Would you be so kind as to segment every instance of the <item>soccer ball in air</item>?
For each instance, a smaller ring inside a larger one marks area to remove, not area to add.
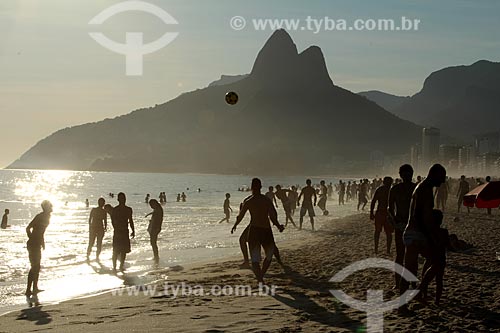
[[[238,101],[239,97],[238,96],[235,92],[231,91],[231,92],[226,93],[225,98],[226,103],[227,103],[231,105],[235,105]]]
[[[328,216],[329,215],[329,211],[328,210],[324,210],[323,213],[324,216]]]

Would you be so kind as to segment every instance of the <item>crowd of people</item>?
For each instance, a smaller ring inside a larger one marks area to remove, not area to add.
[[[242,268],[251,268],[260,284],[264,282],[264,277],[273,257],[281,264],[281,257],[272,232],[271,223],[281,232],[290,224],[301,231],[305,215],[309,217],[311,231],[315,230],[315,206],[319,207],[324,215],[328,215],[327,205],[328,199],[333,200],[334,190],[338,195],[338,205],[357,200],[357,210],[363,211],[370,200],[370,219],[374,224],[374,252],[378,255],[380,235],[383,230],[386,236],[386,253],[390,255],[393,238],[396,250],[395,263],[417,275],[419,255],[426,259],[423,269],[420,298],[425,300],[429,283],[436,278],[436,303],[439,303],[442,292],[447,250],[463,250],[472,246],[441,227],[449,193],[455,191],[460,212],[464,195],[472,188],[483,183],[480,179],[462,177],[458,179],[447,179],[445,168],[438,164],[432,166],[426,178],[419,177],[413,183],[413,168],[406,163],[400,167],[399,176],[395,181],[392,177],[369,179],[340,181],[335,186],[323,180],[313,186],[311,179],[307,179],[304,186],[294,185],[287,188],[281,185],[269,186],[267,192],[262,194],[262,181],[254,177],[248,190],[252,192],[242,203],[230,233],[234,233],[246,214],[250,211],[250,222],[239,238],[243,259]],[[113,207],[102,198],[98,199],[97,206],[91,209],[89,216],[89,240],[86,260],[90,260],[92,249],[96,244],[96,260],[99,260],[104,236],[108,228],[108,215],[113,228],[113,245],[112,260],[114,273],[118,269],[123,273],[126,256],[131,250],[130,239],[136,237],[132,208],[126,205],[126,195],[120,192],[117,196],[118,205]],[[53,205],[46,200],[42,204],[42,212],[35,217],[26,229],[28,240],[27,245],[31,267],[28,276],[26,296],[36,295],[39,291],[38,282],[40,270],[41,250],[45,248],[44,234],[50,220]],[[146,217],[151,217],[148,227],[154,262],[159,264],[158,236],[162,229],[164,214],[162,206],[166,201],[166,192],[160,192],[159,201],[147,194],[145,200],[152,210]],[[223,205],[224,218],[218,222],[230,222],[231,214],[230,193],[226,193]],[[394,286],[403,293],[408,289],[408,283],[396,273]],[[281,202],[285,217],[285,224],[278,223],[277,202]],[[9,211],[7,208],[2,219],[2,228],[6,228]],[[187,195],[183,192],[177,195],[177,202],[185,202]],[[294,214],[300,206],[299,223],[295,223]],[[264,259],[261,264],[261,248],[264,252]],[[247,191],[246,187],[237,190]],[[488,176],[486,182],[492,181]],[[86,207],[90,204],[87,198]]]

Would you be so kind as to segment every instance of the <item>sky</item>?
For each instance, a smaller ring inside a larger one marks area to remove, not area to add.
[[[350,22],[356,19],[394,19],[399,22],[401,16],[420,20],[418,31],[331,31],[323,29],[316,33],[307,29],[289,32],[300,51],[314,44],[322,48],[330,75],[336,84],[352,91],[379,90],[403,96],[412,95],[420,90],[425,79],[431,72],[448,66],[470,64],[481,59],[500,61],[500,1],[490,0],[378,0],[313,0],[307,1],[285,0],[171,0],[147,0],[170,14],[179,24],[166,24],[152,14],[140,12],[124,12],[111,17],[100,26],[89,26],[89,21],[103,10],[122,1],[116,0],[1,0],[0,5],[0,98],[1,149],[0,167],[7,166],[41,139],[62,128],[109,118],[128,113],[136,109],[166,102],[184,92],[204,87],[224,74],[242,74],[250,72],[257,53],[272,33],[272,29],[258,30],[253,28],[252,19],[300,19],[302,26],[308,16],[318,21],[325,18]],[[101,46],[89,36],[89,32],[100,32],[118,43],[125,43],[125,32],[143,32],[145,44],[156,40],[166,32],[179,32],[177,38],[163,49],[145,56],[142,76],[125,76],[125,57]],[[243,16],[248,24],[241,30],[232,30],[230,23],[233,16]]]

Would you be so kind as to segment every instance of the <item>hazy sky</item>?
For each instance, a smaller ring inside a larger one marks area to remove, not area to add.
[[[355,92],[374,89],[402,95],[411,95],[419,91],[425,78],[433,71],[451,65],[470,64],[480,59],[500,60],[500,1],[477,0],[435,1],[365,0],[322,1],[260,0],[245,1],[225,0],[151,0],[147,1],[161,7],[177,19],[179,25],[167,25],[148,13],[130,12],[117,15],[98,27],[89,26],[88,21],[108,6],[121,2],[116,0],[0,0],[0,101],[1,123],[0,139],[2,143],[0,166],[6,166],[42,138],[61,128],[124,114],[138,108],[165,102],[186,91],[203,87],[223,74],[249,73],[257,53],[272,31],[256,31],[249,26],[241,31],[232,30],[229,24],[230,18],[237,15],[245,17],[250,26],[252,18],[281,18],[304,19],[308,16],[317,19],[328,17],[334,19],[400,18],[404,16],[421,20],[419,32],[323,31],[316,34],[310,31],[289,31],[300,51],[314,43],[323,49],[330,74],[336,84]],[[126,77],[124,69],[125,57],[105,49],[88,36],[90,31],[101,31],[111,39],[123,43],[127,31],[144,32],[146,42],[153,41],[168,31],[179,32],[178,38],[164,49],[145,57],[143,77]]]

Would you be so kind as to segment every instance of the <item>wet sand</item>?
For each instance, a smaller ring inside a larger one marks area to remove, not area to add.
[[[373,257],[373,226],[367,213],[330,221],[328,226],[317,232],[304,239],[279,245],[285,266],[281,267],[274,260],[265,282],[278,288],[274,296],[232,296],[195,295],[172,297],[157,289],[155,296],[113,296],[109,293],[48,306],[17,311],[0,317],[0,332],[24,332],[41,331],[62,332],[86,332],[91,331],[124,332],[166,331],[177,332],[364,332],[366,323],[366,315],[339,302],[330,294],[329,289],[341,289],[356,299],[366,300],[366,289],[384,289],[384,299],[398,297],[393,290],[393,273],[383,269],[368,269],[355,273],[341,283],[334,284],[327,281],[337,272],[355,261]],[[493,216],[488,216],[482,211],[475,210],[470,214],[445,214],[445,226],[462,239],[475,244],[476,248],[465,253],[448,253],[448,265],[445,275],[445,289],[440,307],[431,302],[427,307],[415,301],[410,302],[408,313],[401,315],[395,310],[384,314],[384,332],[489,332],[500,331],[500,261],[496,261],[496,251],[500,251],[500,213],[496,209]],[[153,272],[175,286],[182,282],[192,286],[202,286],[209,292],[212,285],[251,285],[255,293],[257,285],[250,270],[238,268],[239,258],[227,261]],[[385,235],[381,235],[380,250],[385,249]],[[392,259],[395,252],[393,245],[392,255],[378,255],[382,258]],[[434,284],[430,284],[430,296],[434,295]]]

